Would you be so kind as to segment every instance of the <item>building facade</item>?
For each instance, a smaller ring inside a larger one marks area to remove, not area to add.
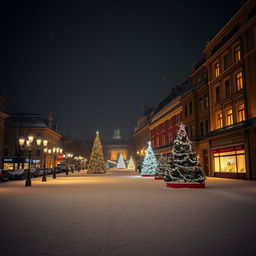
[[[208,72],[208,79],[210,106],[210,138],[209,138],[211,169],[211,176],[249,179],[256,178],[255,135],[255,124],[256,104],[255,100],[256,94],[256,79],[255,75],[256,67],[256,5],[255,1],[247,1],[226,24],[207,44],[204,51],[206,58],[205,65]]]
[[[28,155],[20,149],[18,141],[19,138],[25,138],[30,135],[34,136],[35,138],[39,138],[48,140],[48,148],[61,147],[61,138],[62,136],[53,122],[53,119],[51,115],[46,119],[37,114],[29,114],[19,113],[17,114],[13,114],[6,118],[5,132],[4,149],[4,154],[3,161],[4,169],[8,169],[10,170],[20,168],[28,168]],[[44,155],[43,150],[34,150],[32,153],[32,167],[44,167]],[[46,167],[50,168],[54,167],[54,159],[53,155],[46,155]],[[55,164],[57,165],[57,161]]]

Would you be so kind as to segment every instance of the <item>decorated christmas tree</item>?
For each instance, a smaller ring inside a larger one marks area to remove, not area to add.
[[[88,173],[93,174],[105,173],[106,171],[105,162],[103,154],[103,151],[99,135],[99,133],[97,130],[92,150],[88,168]]]
[[[132,156],[131,156],[128,163],[127,169],[134,170],[135,170],[135,164],[133,159]]]
[[[155,156],[153,150],[151,146],[151,142],[149,140],[148,144],[148,148],[142,165],[141,174],[143,176],[154,176],[156,171],[157,165],[156,157]]]
[[[166,176],[165,181],[169,182],[184,183],[195,183],[204,184],[205,180],[204,172],[203,172],[202,168],[199,163],[197,153],[193,151],[192,144],[187,135],[185,128],[185,126],[181,123],[180,127],[178,131],[176,140],[174,142],[172,153],[173,160],[171,162],[168,167],[168,170]]]
[[[168,165],[167,161],[163,156],[162,154],[161,154],[157,162],[157,166],[155,174],[155,178],[158,179],[163,179],[165,176],[168,169]]]
[[[119,169],[125,169],[126,167],[122,154],[121,153],[118,160],[117,167]]]

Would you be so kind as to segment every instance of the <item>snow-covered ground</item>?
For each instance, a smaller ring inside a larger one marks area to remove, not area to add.
[[[164,181],[156,181],[151,178],[143,178],[133,171],[111,171],[104,175],[86,175],[82,173],[76,173],[68,176],[59,174],[55,181],[48,177],[48,183],[42,183],[39,178],[32,180],[33,187],[24,187],[24,181],[16,181],[0,184],[0,219],[1,223],[0,232],[0,256],[10,255],[17,256],[21,255],[34,256],[42,255],[83,256],[100,255],[123,256],[170,256],[193,256],[210,255],[214,256],[229,255],[256,255],[255,241],[256,237],[256,181],[235,180],[208,178],[206,189],[178,189],[166,188]]]

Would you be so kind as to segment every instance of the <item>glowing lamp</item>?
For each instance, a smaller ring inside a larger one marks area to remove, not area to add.
[[[34,137],[32,136],[28,136],[28,139],[29,143],[33,143]]]
[[[63,150],[64,149],[60,148],[60,154],[62,154]]]
[[[19,140],[19,144],[20,146],[24,146],[25,142],[25,139],[24,138],[20,138]]]
[[[56,147],[53,147],[52,152],[53,153],[57,152],[56,151]]]
[[[36,142],[37,146],[41,146],[42,140],[41,139],[37,139]]]
[[[49,149],[45,148],[43,150],[45,154],[49,151],[47,150]]]
[[[43,140],[43,146],[46,147],[47,147],[48,143],[48,140]]]
[[[29,140],[26,140],[26,146],[30,146],[30,144]]]

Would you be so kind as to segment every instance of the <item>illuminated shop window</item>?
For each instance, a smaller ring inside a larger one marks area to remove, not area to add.
[[[239,106],[238,104],[237,111],[237,116],[238,122],[246,121],[245,120],[245,109],[244,104],[240,104]]]
[[[234,150],[232,151],[231,151],[223,153],[215,153],[213,154],[214,158],[214,171],[216,172],[229,173],[246,173],[245,156],[245,151],[243,150]]]
[[[233,112],[231,107],[230,109],[226,110],[226,125],[228,126],[233,124]]]
[[[243,89],[243,83],[242,72],[240,72],[236,74],[236,85],[237,91],[239,91]]]
[[[216,121],[217,125],[217,129],[224,127],[223,126],[223,116],[222,112],[218,112],[220,113],[217,113],[217,120]]]
[[[234,48],[234,58],[235,62],[238,62],[241,58],[241,51],[240,46],[238,46]]]

